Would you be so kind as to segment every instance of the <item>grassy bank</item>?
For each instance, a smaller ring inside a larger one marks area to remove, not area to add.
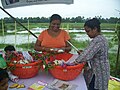
[[[84,28],[84,26],[83,28],[84,24],[85,23],[62,23],[61,26],[61,28],[68,29],[72,29],[70,30],[75,29],[79,29],[77,30],[82,29]],[[29,29],[40,27],[38,28],[48,28],[49,27],[49,23],[29,23]],[[101,29],[114,30],[116,25],[117,24],[106,23],[102,23],[101,25]],[[14,30],[15,28],[15,24],[13,23],[5,23],[5,30]],[[16,26],[18,31],[21,30],[25,30],[23,27],[18,24]],[[27,28],[28,28],[28,24],[26,23],[21,23]],[[0,31],[1,31],[1,30],[0,29]]]

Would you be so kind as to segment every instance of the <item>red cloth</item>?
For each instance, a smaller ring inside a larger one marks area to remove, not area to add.
[[[13,52],[12,52],[10,57],[9,57],[11,62],[15,61],[19,61],[24,59],[23,55],[21,54],[23,53],[19,53],[15,51]]]

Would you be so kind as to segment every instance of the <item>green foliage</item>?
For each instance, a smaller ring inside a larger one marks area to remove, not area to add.
[[[109,23],[101,23],[101,29],[115,30],[113,29],[115,29],[115,25],[117,24]]]
[[[114,37],[112,39],[113,42],[118,42],[116,43],[120,42],[120,21],[118,20],[116,24],[115,29]]]
[[[85,40],[87,41],[78,41],[74,39],[76,36],[74,33],[70,33],[71,41],[71,42],[75,47],[79,49],[83,49],[87,46],[89,41]],[[80,32],[79,34],[81,34]]]
[[[110,74],[113,76],[120,78],[120,73],[119,73],[116,75],[115,76],[116,68],[116,57],[117,57],[116,53],[109,53],[109,57],[110,65]],[[118,65],[118,70],[116,71],[120,72],[120,67],[119,69],[120,65],[119,63]]]
[[[41,60],[44,66],[45,67],[43,67],[45,72],[48,72],[49,69],[53,68],[52,64],[46,62],[47,59],[48,61],[50,57],[56,54],[52,53],[48,53],[44,54],[44,53],[33,52],[32,55],[33,56],[35,60]]]
[[[15,19],[22,23],[27,23],[28,21],[32,23],[49,23],[49,17],[27,17],[29,18],[25,17],[23,18],[17,18]],[[72,23],[83,23],[87,20],[91,18],[87,18],[85,19],[84,17],[78,16],[77,17],[73,17],[69,18],[71,17],[63,18],[62,17],[62,22],[67,23],[67,22]],[[105,18],[107,19],[103,18],[101,17],[103,16],[96,16],[94,17],[99,19],[101,23],[116,23],[116,21],[120,18],[115,17]],[[5,17],[4,19],[6,23],[11,23],[16,22],[10,17]]]
[[[18,48],[24,48],[22,49],[26,50],[34,51],[34,43],[24,43],[26,44],[20,44],[15,46]]]

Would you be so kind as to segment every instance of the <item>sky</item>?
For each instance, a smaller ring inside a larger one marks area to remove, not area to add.
[[[92,18],[96,16],[102,16],[102,18],[105,18],[116,17],[120,18],[120,0],[74,0],[74,3],[69,5],[65,4],[43,4],[27,6],[22,7],[18,7],[14,8],[6,9],[5,10],[10,13],[13,17],[20,17],[18,18],[25,17],[49,17],[53,14],[58,14],[62,16],[63,18],[70,17],[70,18],[73,17],[81,16],[87,18],[91,17]],[[7,14],[0,9],[0,18],[9,17]],[[1,0],[0,1],[0,6],[2,6],[1,1]]]

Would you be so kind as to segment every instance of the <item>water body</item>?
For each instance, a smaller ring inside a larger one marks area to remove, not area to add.
[[[28,33],[28,31],[20,31],[19,33],[18,31],[16,35],[10,35],[0,36],[0,43],[9,44],[16,44],[14,43],[19,44],[32,43],[33,42],[34,43],[35,42],[37,38],[30,34],[31,35],[25,34],[22,33]],[[90,40],[90,38],[85,34],[78,34],[80,33],[76,34],[75,33],[76,37],[74,39],[79,41],[83,41]],[[40,33],[47,28],[34,28],[31,30],[30,31],[36,35],[37,36],[40,34],[35,34],[36,33]],[[69,32],[86,32],[83,30],[69,30]],[[106,39],[110,39],[114,36],[113,35],[109,36],[111,35],[107,36],[109,35],[104,36],[108,38]],[[104,32],[113,32],[115,31],[103,30],[101,31]],[[15,31],[8,30],[8,33],[12,33]]]
[[[35,43],[37,39],[37,38],[30,34],[31,35],[26,34],[28,33],[28,31],[20,31],[19,33],[18,31],[16,35],[10,35],[0,36],[0,44],[16,44],[17,45],[29,43]],[[76,35],[75,33],[76,37],[74,39],[78,41],[82,41],[91,40],[88,36],[87,34],[79,34],[79,32],[86,32],[83,30],[69,30],[69,32],[78,32]],[[35,33],[40,33],[44,30],[48,28],[34,28],[31,30],[29,30],[37,36],[38,36],[40,35]],[[117,45],[114,45],[114,47],[110,48],[109,52],[113,52],[114,53],[115,52],[116,54],[117,50]],[[106,34],[105,37],[109,40],[113,38],[113,35],[111,34],[107,35],[109,34]],[[115,31],[107,30],[102,30],[102,32],[113,32]],[[14,30],[10,31],[12,30],[8,30],[8,33],[11,33],[16,32]],[[77,53],[73,48],[72,52]],[[18,48],[18,50],[24,50],[22,48]],[[23,34],[24,32],[25,34]]]

